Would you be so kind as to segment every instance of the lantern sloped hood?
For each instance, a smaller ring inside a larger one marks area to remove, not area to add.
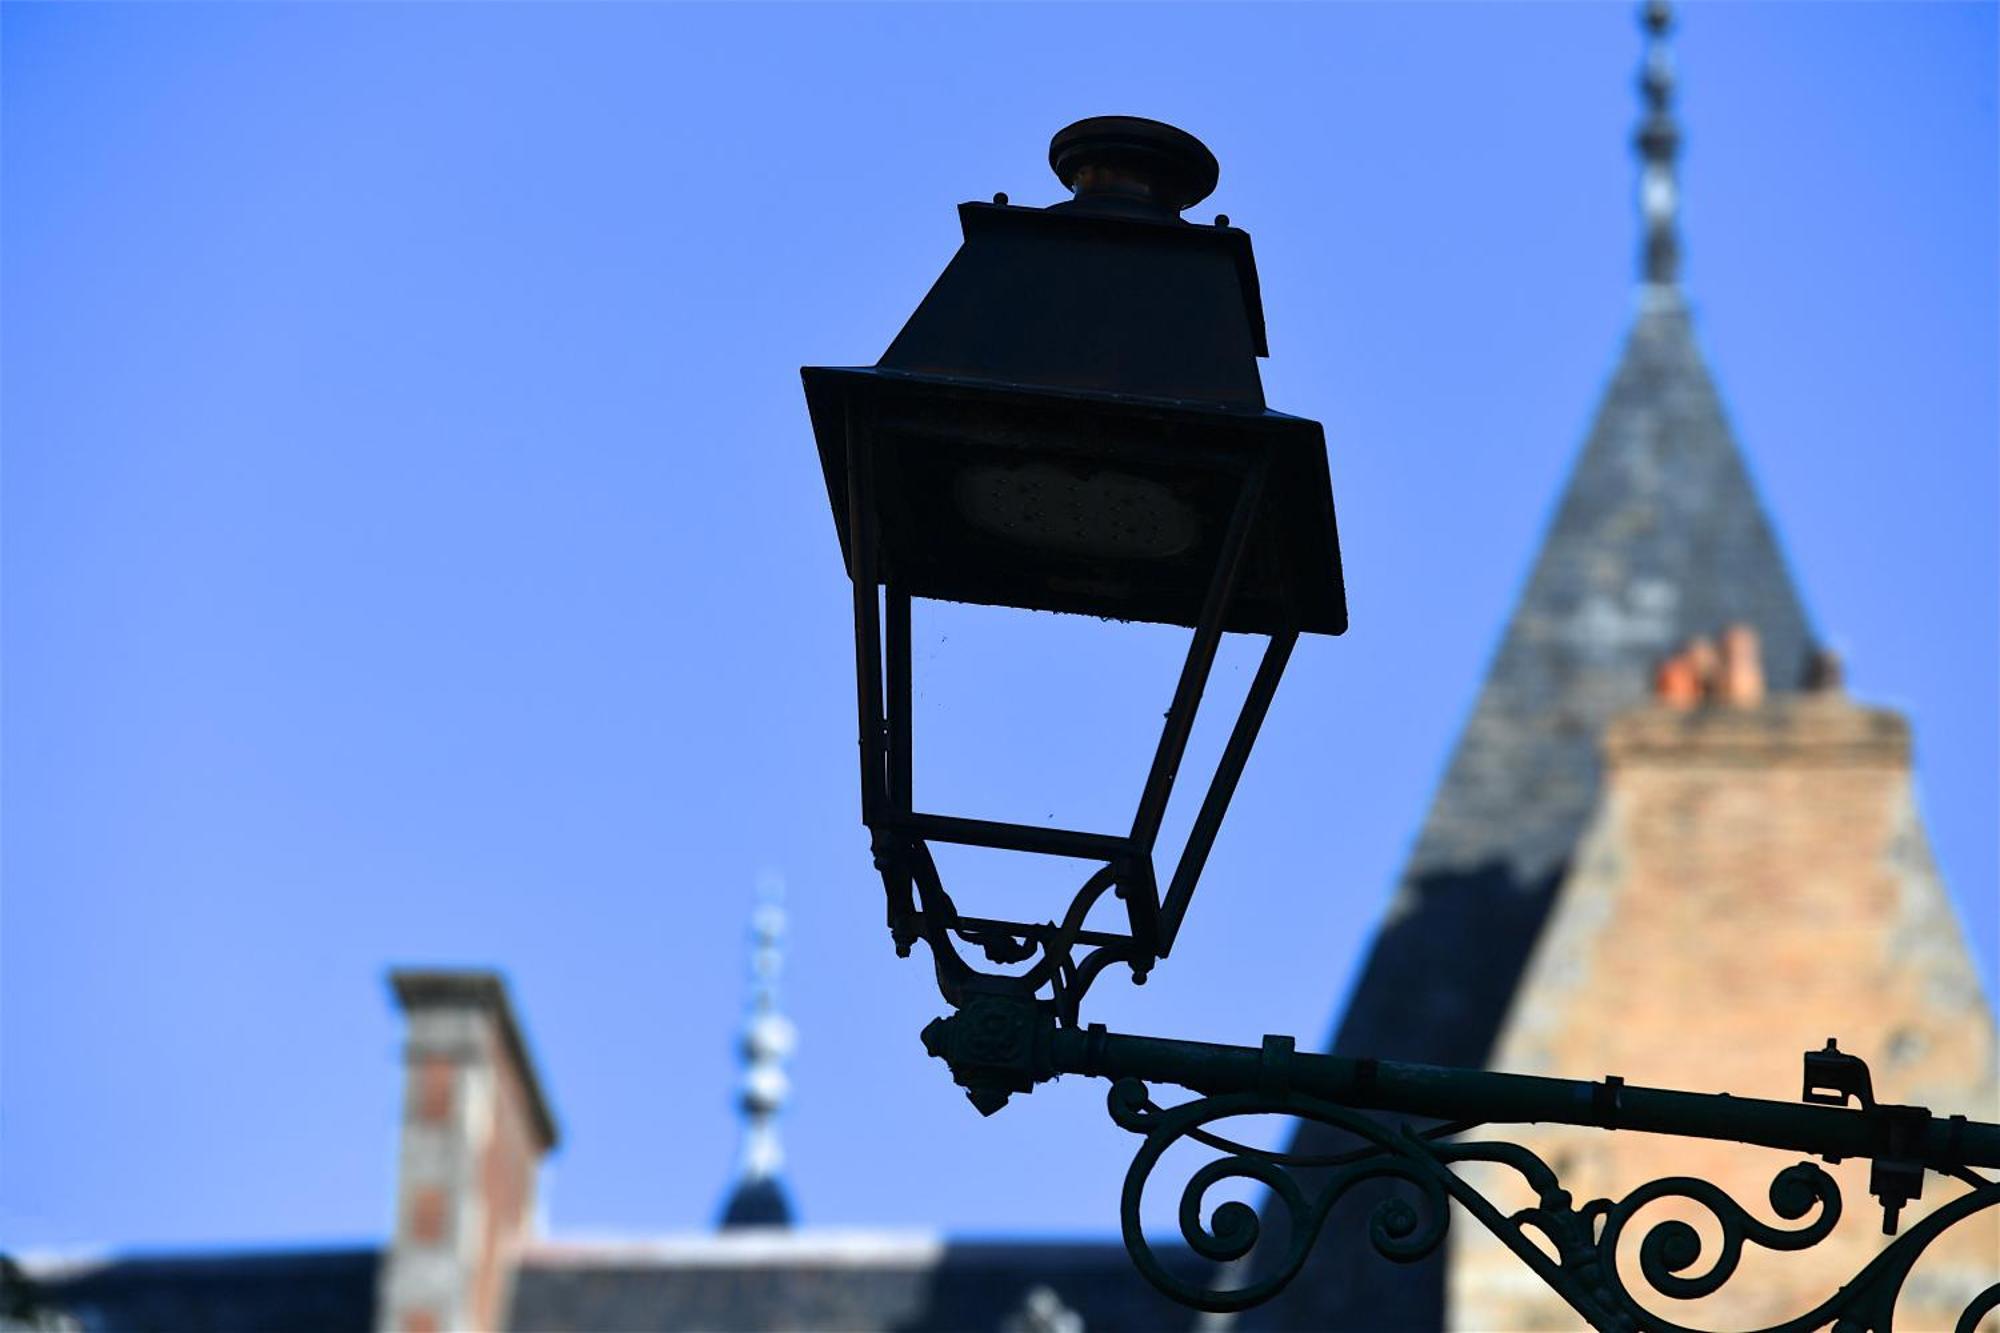
[[[1266,352],[1257,276],[1247,233],[1226,225],[1193,225],[1178,215],[1214,188],[1217,164],[1197,139],[1167,125],[1125,116],[1081,120],[1054,138],[1050,163],[1075,196],[1046,209],[970,202],[959,207],[965,242],[875,368],[805,368],[806,392],[843,548],[850,542],[849,435],[866,437],[883,570],[917,596],[1194,626],[1247,471],[1261,462],[1269,467],[1225,629],[1341,633],[1347,622],[1324,443],[1319,424],[1266,409],[1256,360]]]

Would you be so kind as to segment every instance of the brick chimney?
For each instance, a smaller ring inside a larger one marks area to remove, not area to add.
[[[1744,635],[1729,634],[1713,660],[1673,659],[1655,705],[1615,718],[1604,735],[1605,775],[1597,810],[1570,866],[1497,1042],[1493,1068],[1593,1080],[1615,1072],[1633,1083],[1796,1101],[1803,1053],[1831,1037],[1870,1063],[1878,1098],[1991,1119],[1997,1086],[1994,1024],[1925,839],[1912,788],[1910,730],[1901,715],[1854,704],[1827,669],[1813,692],[1764,695]],[[1651,1178],[1687,1174],[1713,1180],[1762,1219],[1772,1177],[1797,1157],[1739,1145],[1541,1125],[1516,1136],[1550,1162],[1577,1199],[1618,1198]],[[1858,1271],[1885,1244],[1864,1161],[1831,1166],[1847,1210],[1831,1239],[1798,1255],[1745,1254],[1743,1273],[1714,1296],[1691,1304],[1655,1299],[1652,1307],[1694,1327],[1761,1326],[1800,1314]],[[1526,1281],[1517,1260],[1471,1228],[1455,1230],[1450,1323],[1456,1329],[1574,1328],[1575,1314]],[[1990,1215],[1962,1225],[1928,1251],[1898,1305],[1898,1326],[1946,1327],[1993,1275],[2000,1220]],[[1963,1189],[1933,1175],[1903,1228]],[[1703,706],[1689,706],[1683,678],[1713,668]]]
[[[556,1128],[500,976],[487,971],[397,970],[390,984],[407,1018],[406,1075],[394,1238],[384,1266],[377,1306],[377,1333],[450,1333],[503,1327],[517,1255],[531,1228],[540,1159],[558,1142]]]

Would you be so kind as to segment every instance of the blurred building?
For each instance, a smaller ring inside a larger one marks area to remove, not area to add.
[[[1681,282],[1669,10],[1648,3],[1638,148],[1642,234],[1636,320],[1330,1049],[1340,1054],[1645,1084],[1786,1100],[1799,1096],[1802,1054],[1833,1036],[1872,1064],[1879,1098],[1991,1119],[2000,1111],[1993,1019],[1930,855],[1912,794],[1910,731],[1901,716],[1847,699],[1836,660],[1821,650],[1700,352]],[[1405,1269],[1379,1260],[1364,1239],[1375,1195],[1356,1194],[1330,1217],[1327,1236],[1288,1291],[1243,1322],[1264,1328],[1516,1330],[1575,1327],[1577,1317],[1489,1234],[1460,1216],[1442,1253]],[[1703,1175],[1760,1211],[1774,1175],[1795,1160],[1767,1150],[1537,1126],[1508,1134],[1546,1159],[1578,1201],[1623,1195],[1658,1176]],[[1813,1309],[1882,1246],[1863,1163],[1836,1168],[1849,1216],[1835,1237],[1802,1255],[1746,1256],[1743,1272],[1713,1298],[1651,1307],[1700,1327],[1762,1327]],[[1906,1287],[1899,1316],[1909,1328],[1945,1328],[2000,1271],[2000,1219],[1988,1212],[1937,1246]],[[1339,1151],[1335,1132],[1306,1124],[1293,1151]],[[1962,1191],[1933,1175],[1927,1206]],[[1647,1292],[1633,1265],[1627,1288]]]
[[[1678,146],[1664,8],[1650,7],[1640,129],[1642,252],[1637,316],[1595,422],[1417,841],[1332,1049],[1353,1054],[1794,1099],[1801,1053],[1833,1036],[1872,1063],[1882,1099],[2000,1118],[1993,1023],[1928,851],[1912,795],[1910,731],[1901,717],[1851,701],[1813,631],[1699,351],[1681,284],[1674,168]],[[0,1327],[138,1330],[630,1330],[923,1329],[1039,1333],[1215,1327],[1164,1301],[1136,1276],[1120,1244],[964,1243],[924,1234],[795,1227],[776,1131],[792,1034],[776,1000],[782,910],[767,900],[754,921],[752,1006],[744,1029],[743,1158],[716,1232],[615,1245],[541,1237],[533,1224],[537,1168],[559,1131],[504,986],[490,973],[401,972],[392,979],[409,1029],[395,1236],[380,1250],[40,1264],[0,1273]],[[1575,1316],[1469,1219],[1459,1217],[1443,1252],[1407,1268],[1381,1261],[1365,1242],[1370,1197],[1337,1211],[1309,1266],[1278,1300],[1237,1320],[1247,1328],[1515,1330],[1576,1327]],[[1617,1197],[1659,1175],[1704,1175],[1760,1215],[1782,1153],[1538,1126],[1520,1133],[1578,1198]],[[1861,1162],[1835,1167],[1850,1213],[1832,1242],[1747,1269],[1720,1295],[1675,1317],[1700,1326],[1766,1325],[1809,1310],[1882,1245]],[[2000,1270],[2000,1218],[1962,1226],[1906,1287],[1904,1326],[1942,1329]],[[1935,1177],[1906,1222],[1959,1188]],[[1311,1153],[1345,1148],[1309,1125],[1295,1146]]]
[[[1186,1314],[1143,1283],[1119,1243],[959,1242],[931,1233],[795,1228],[777,1174],[776,1116],[783,1098],[773,991],[779,913],[767,902],[756,919],[758,984],[746,1028],[745,1157],[714,1231],[627,1242],[580,1242],[542,1236],[536,1227],[535,1185],[541,1161],[559,1140],[556,1122],[503,983],[491,972],[401,971],[391,977],[408,1024],[394,1236],[381,1249],[26,1263],[0,1270],[0,1327],[82,1333],[418,1333],[505,1329],[607,1333],[643,1330],[992,1330],[996,1333],[1081,1333],[1085,1329],[1154,1329],[1186,1322]]]

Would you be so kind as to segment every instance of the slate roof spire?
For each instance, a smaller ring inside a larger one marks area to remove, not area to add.
[[[1673,168],[1679,137],[1670,109],[1672,78],[1663,41],[1671,16],[1658,0],[1641,9],[1646,45],[1642,81],[1649,108],[1636,137],[1642,172],[1643,278],[1638,314],[1370,949],[1330,1046],[1341,1055],[1484,1067],[1598,793],[1602,731],[1612,717],[1647,700],[1656,667],[1688,641],[1740,623],[1756,632],[1763,675],[1775,692],[1799,688],[1815,642],[1810,624],[1695,339],[1690,313],[1680,293]],[[1321,1246],[1285,1294],[1243,1320],[1252,1328],[1433,1329],[1443,1325],[1443,1252],[1405,1268],[1379,1263],[1367,1246]],[[1305,1155],[1340,1151],[1349,1144],[1308,1122],[1292,1146]],[[1365,1211],[1329,1221],[1329,1234],[1356,1234],[1367,1227]]]
[[[1674,72],[1671,49],[1667,40],[1674,21],[1668,0],[1646,0],[1640,15],[1646,37],[1639,84],[1646,108],[1634,137],[1641,159],[1639,200],[1643,231],[1641,275],[1648,288],[1674,289],[1679,279],[1678,183],[1675,170],[1680,144],[1680,127],[1673,114]]]
[[[1619,359],[1420,832],[1402,883],[1343,1026],[1342,1050],[1379,1056],[1477,1065],[1514,984],[1507,951],[1493,949],[1496,912],[1513,923],[1499,937],[1531,942],[1546,892],[1567,861],[1598,787],[1600,734],[1610,717],[1647,699],[1656,667],[1687,641],[1739,623],[1756,631],[1764,677],[1775,691],[1798,689],[1815,643],[1808,619],[1695,338],[1691,313],[1682,299],[1650,299],[1672,280],[1673,213],[1647,210],[1647,287]],[[1673,136],[1658,59],[1669,16],[1660,0],[1643,5],[1651,112],[1636,145],[1647,173],[1670,169]],[[1370,982],[1406,932],[1422,940],[1378,987]]]
[[[784,1066],[796,1042],[795,1028],[779,1007],[778,981],[782,968],[782,942],[786,921],[783,905],[784,887],[781,877],[768,873],[760,879],[751,921],[750,999],[741,1033],[741,1051],[744,1067],[738,1103],[745,1119],[737,1179],[722,1214],[722,1227],[789,1226],[794,1218],[782,1181],[783,1151],[777,1123],[790,1089]]]

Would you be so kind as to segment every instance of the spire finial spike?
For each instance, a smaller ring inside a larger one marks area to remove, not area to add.
[[[790,1225],[791,1209],[779,1177],[784,1158],[777,1123],[791,1089],[784,1067],[796,1042],[796,1030],[780,1009],[778,984],[783,964],[782,943],[786,924],[783,878],[772,871],[760,876],[750,923],[751,950],[749,999],[741,1032],[741,1056],[744,1068],[739,1090],[739,1105],[744,1121],[741,1153],[736,1180],[722,1218],[723,1227]]]
[[[1643,226],[1642,279],[1650,287],[1675,287],[1679,280],[1678,188],[1675,168],[1680,144],[1680,127],[1673,114],[1674,70],[1668,36],[1673,26],[1673,12],[1667,0],[1643,0],[1640,19],[1645,33],[1645,47],[1639,83],[1646,107],[1634,139],[1641,158],[1640,207]]]

